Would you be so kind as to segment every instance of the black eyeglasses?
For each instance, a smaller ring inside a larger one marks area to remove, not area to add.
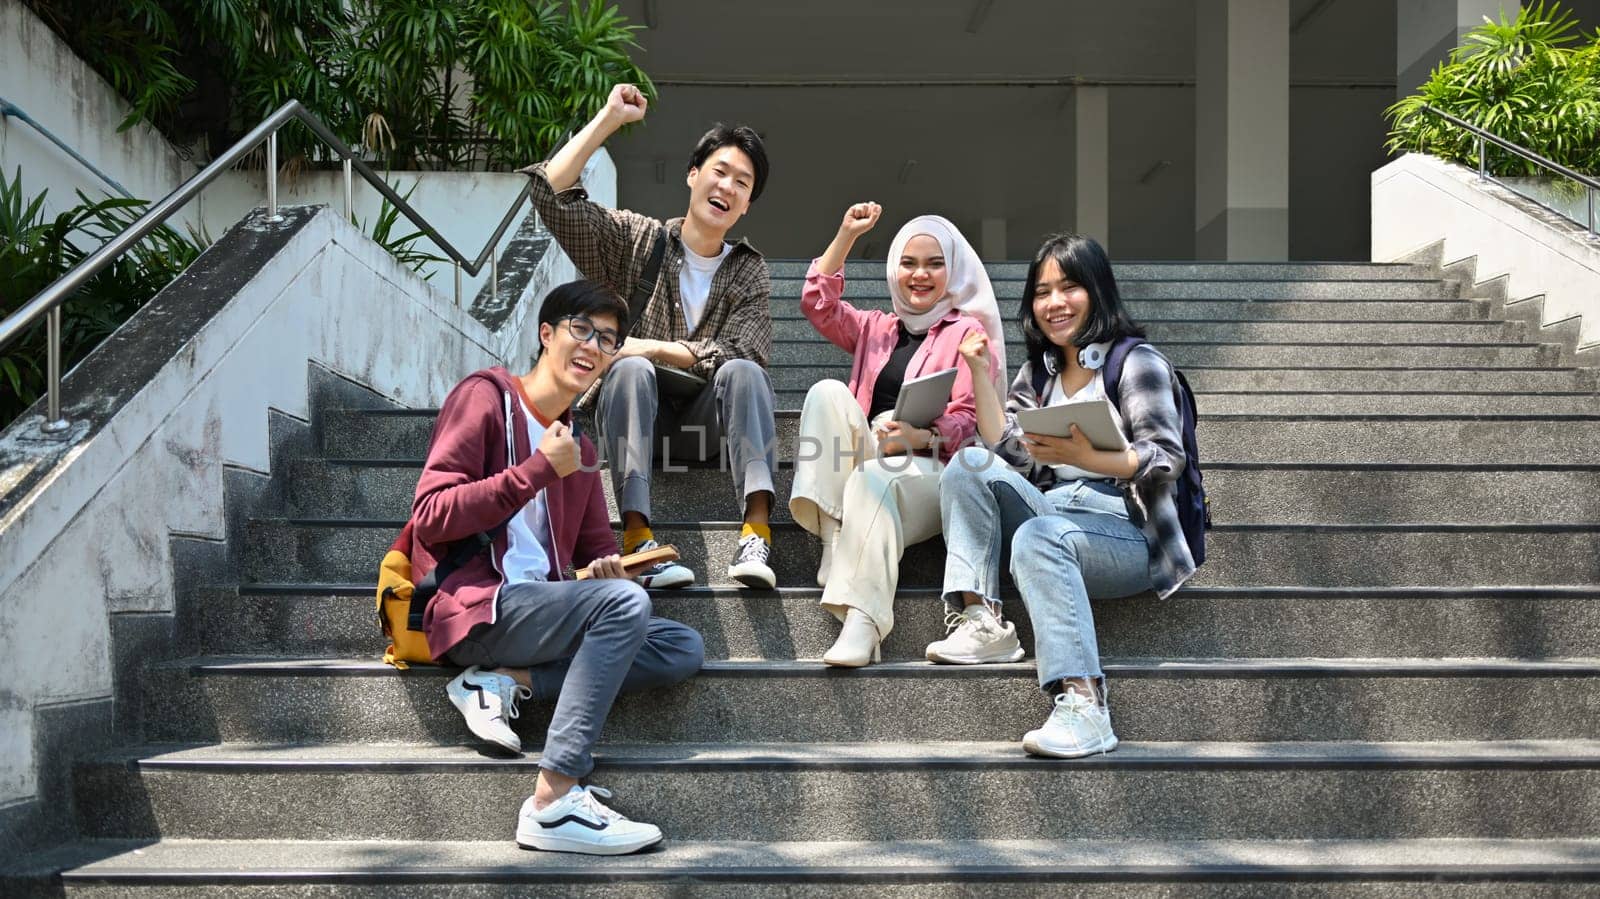
[[[619,352],[622,342],[616,331],[598,329],[588,318],[581,316],[569,316],[561,319],[572,337],[580,343],[593,339],[601,352],[606,355],[615,355]]]

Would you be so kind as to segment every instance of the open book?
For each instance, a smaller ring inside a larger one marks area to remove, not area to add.
[[[663,562],[676,561],[681,557],[675,546],[670,544],[658,546],[652,549],[621,556],[621,563],[626,573],[632,576],[654,565]],[[575,579],[580,580],[588,579],[591,575],[586,567],[575,570]]]
[[[1025,433],[1061,437],[1070,436],[1070,424],[1076,424],[1096,450],[1122,450],[1129,446],[1113,415],[1110,400],[1102,398],[1049,406],[1037,409],[1018,411],[1017,417],[1018,424]]]

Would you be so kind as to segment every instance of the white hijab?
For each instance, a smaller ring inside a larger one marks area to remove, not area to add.
[[[977,318],[990,338],[991,379],[1002,398],[1006,392],[1005,336],[993,289],[980,257],[950,221],[938,215],[921,215],[906,223],[894,237],[887,259],[887,278],[894,311],[911,334],[922,335],[954,308]],[[897,277],[899,262],[909,241],[919,235],[928,235],[938,242],[945,256],[947,277],[946,293],[926,312],[913,312],[907,298],[901,292]]]

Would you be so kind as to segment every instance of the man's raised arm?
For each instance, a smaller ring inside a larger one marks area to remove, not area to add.
[[[620,84],[613,88],[604,107],[550,159],[545,168],[547,180],[557,193],[577,184],[590,157],[622,126],[642,120],[647,110],[647,98],[638,88],[630,84]]]

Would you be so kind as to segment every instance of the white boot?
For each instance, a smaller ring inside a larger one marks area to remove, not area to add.
[[[828,578],[831,571],[834,546],[840,526],[839,520],[819,513],[819,538],[821,542],[821,559],[816,578],[819,587],[826,587]]]
[[[876,626],[865,613],[853,608],[848,611],[839,637],[823,657],[825,664],[837,667],[861,667],[881,659],[879,644],[881,639]]]

